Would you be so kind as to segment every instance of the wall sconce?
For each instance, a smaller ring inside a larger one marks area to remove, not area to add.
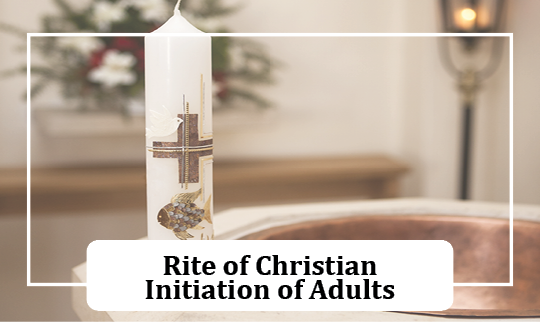
[[[504,0],[441,0],[441,7],[444,32],[453,33],[492,33],[500,30],[502,14],[503,10]],[[466,50],[474,50],[479,40],[479,37],[461,37]]]
[[[452,56],[450,37],[441,37],[440,50],[442,62],[446,69],[457,79],[458,87],[461,96],[463,112],[462,139],[462,151],[460,168],[460,186],[459,195],[460,199],[469,199],[470,166],[474,104],[476,96],[482,82],[493,74],[499,65],[502,53],[503,37],[483,37],[467,36],[466,33],[491,33],[500,32],[502,24],[503,12],[506,0],[440,0],[443,27],[443,31],[449,33],[463,33],[463,37],[458,38],[462,45],[461,53],[466,63],[458,64]],[[481,54],[487,57],[487,63],[481,65],[477,58]],[[480,43],[489,39],[492,43],[492,47],[480,46]]]

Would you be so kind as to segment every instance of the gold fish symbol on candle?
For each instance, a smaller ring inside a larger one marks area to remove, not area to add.
[[[205,228],[199,225],[203,221],[207,221],[208,223],[212,223],[210,211],[211,195],[207,200],[203,209],[199,208],[194,202],[201,195],[202,189],[200,189],[195,192],[178,194],[171,199],[171,203],[164,206],[159,212],[157,218],[158,222],[164,227],[173,231],[176,237],[182,240],[195,237],[186,230],[190,229],[199,230]]]

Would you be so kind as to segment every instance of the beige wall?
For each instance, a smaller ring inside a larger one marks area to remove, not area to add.
[[[269,114],[239,117],[235,115],[216,115],[215,129],[216,143],[216,157],[221,159],[384,153],[403,159],[413,165],[413,171],[404,181],[404,195],[444,198],[454,198],[456,194],[460,120],[459,103],[454,81],[440,65],[435,38],[397,38],[315,39],[276,38],[259,40],[267,45],[270,53],[285,63],[277,75],[278,83],[273,88],[261,89],[277,104]],[[244,0],[245,8],[226,23],[236,32],[437,32],[437,2],[430,0],[403,1],[399,0]],[[538,121],[540,97],[537,90],[540,67],[537,57],[540,41],[536,31],[540,29],[539,23],[533,13],[540,12],[540,2],[525,0],[512,0],[507,28],[515,34],[514,52],[515,106],[514,126],[515,160],[515,202],[540,203],[540,154],[534,139],[539,137]],[[478,111],[476,119],[473,198],[480,200],[508,201],[508,51],[497,73],[485,83],[478,101]],[[35,164],[44,166],[88,162],[144,163],[143,149],[138,149],[141,137],[118,137],[105,140],[92,138],[51,140],[36,132],[35,143],[39,148],[33,154]],[[0,167],[25,166],[25,144],[24,139],[25,121],[24,103],[19,98],[24,89],[24,77],[0,81]],[[42,12],[52,10],[51,1],[35,0],[22,0],[18,2],[0,2],[0,20],[18,24],[36,32],[36,19]],[[11,51],[17,42],[0,33],[0,69],[11,66],[15,61],[24,62],[23,54]],[[117,146],[125,147],[122,154],[115,153]],[[49,102],[56,101],[54,93],[48,96]]]
[[[514,187],[515,201],[526,203],[540,203],[540,148],[538,142],[540,138],[540,126],[538,126],[540,119],[540,61],[539,57],[540,47],[540,21],[538,14],[540,10],[540,2],[536,1],[519,0],[515,2],[510,13],[509,30],[514,33],[514,134]]]

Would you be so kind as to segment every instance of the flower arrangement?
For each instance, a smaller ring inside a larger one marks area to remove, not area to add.
[[[127,107],[129,101],[144,95],[144,39],[140,37],[44,37],[32,39],[32,51],[38,52],[44,63],[39,66],[32,66],[33,82],[31,92],[33,97],[54,81],[59,83],[64,97],[77,99],[81,109],[107,109],[129,114]],[[134,33],[152,32],[162,24],[171,16],[177,0],[93,0],[81,9],[76,9],[64,0],[53,0],[59,9],[60,15],[49,15],[42,17],[41,32],[48,33]],[[269,107],[269,101],[256,93],[253,88],[254,84],[268,84],[272,82],[272,71],[277,65],[260,44],[247,39],[220,37],[213,37],[212,52],[214,104],[215,109],[225,109],[240,104],[249,104],[261,108]],[[219,18],[237,11],[239,6],[225,6],[221,0],[183,0],[181,9],[184,16],[199,29],[208,32],[230,32],[219,23]],[[26,36],[26,32],[1,23],[0,28]]]

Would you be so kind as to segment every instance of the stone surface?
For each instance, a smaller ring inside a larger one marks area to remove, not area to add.
[[[311,220],[362,215],[428,214],[449,215],[457,215],[499,218],[509,218],[509,206],[504,204],[447,200],[417,199],[394,199],[388,200],[360,201],[308,204],[242,208],[228,210],[216,215],[214,220],[217,239],[235,239],[255,231],[277,226],[301,222],[307,219]],[[463,318],[457,319],[442,318],[434,316],[387,312],[224,312],[97,312],[90,309],[86,303],[86,293],[84,287],[73,288],[73,308],[82,320],[89,321],[231,321],[254,321],[258,320],[273,321],[355,321],[359,320],[382,321],[463,321]],[[513,218],[532,221],[540,221],[540,207],[534,206],[514,206]],[[86,263],[73,267],[73,282],[86,283]]]

